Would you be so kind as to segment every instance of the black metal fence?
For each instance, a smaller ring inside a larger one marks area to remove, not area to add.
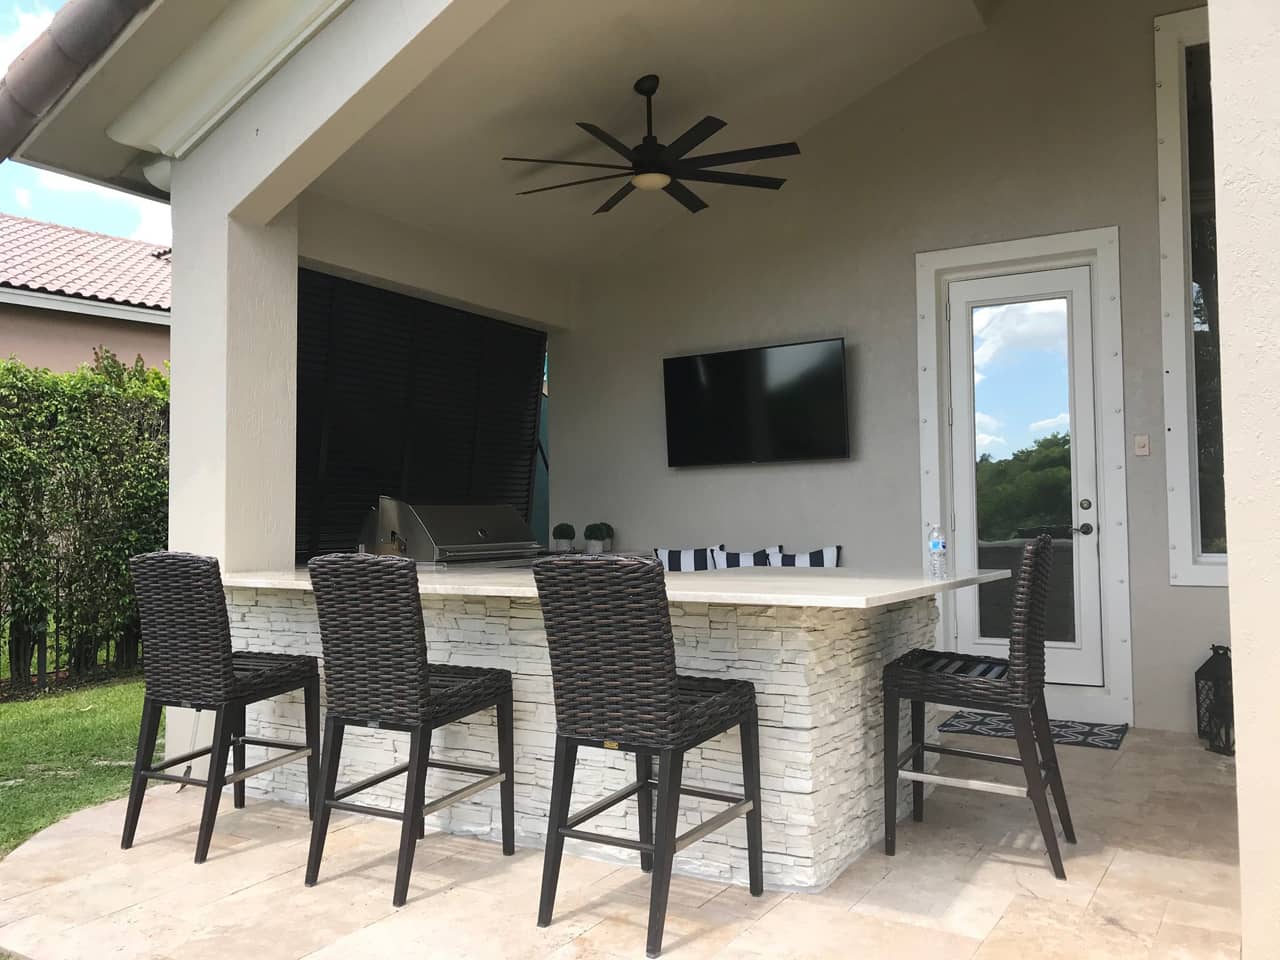
[[[140,634],[136,616],[125,623],[123,629],[113,620],[95,617],[92,595],[72,596],[70,562],[65,558],[45,558],[36,564],[0,557],[0,701],[28,697],[55,687],[96,682],[137,671],[141,663]]]

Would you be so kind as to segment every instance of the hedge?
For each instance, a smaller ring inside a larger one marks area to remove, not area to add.
[[[0,611],[6,619],[9,672],[16,685],[28,686],[35,649],[54,630],[54,678],[80,679],[104,669],[136,667],[139,658],[138,621],[127,570],[127,559],[135,553],[164,548],[167,534],[168,429],[169,380],[165,372],[146,368],[140,358],[128,366],[106,351],[95,351],[93,363],[66,374],[28,367],[16,359],[0,360]]]

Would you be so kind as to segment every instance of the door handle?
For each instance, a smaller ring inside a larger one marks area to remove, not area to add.
[[[1085,522],[1080,525],[1080,526],[1072,528],[1074,532],[1080,533],[1082,535],[1091,535],[1094,531],[1094,527],[1091,523]]]

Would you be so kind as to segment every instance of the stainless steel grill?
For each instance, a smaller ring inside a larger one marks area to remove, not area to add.
[[[523,564],[538,556],[543,549],[520,514],[509,504],[475,505],[414,505],[382,495],[361,530],[359,551],[411,557],[420,563],[438,566],[454,563]]]

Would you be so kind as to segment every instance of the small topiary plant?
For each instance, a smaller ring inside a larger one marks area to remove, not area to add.
[[[602,523],[592,523],[587,525],[584,531],[584,537],[590,541],[602,541],[608,538],[607,529],[607,525]]]
[[[553,538],[558,540],[573,541],[576,537],[577,533],[575,527],[571,524],[562,522],[555,525],[552,532]]]
[[[604,535],[601,539],[608,541],[612,540],[614,536],[614,528],[608,522],[601,522],[597,525],[603,530]]]

